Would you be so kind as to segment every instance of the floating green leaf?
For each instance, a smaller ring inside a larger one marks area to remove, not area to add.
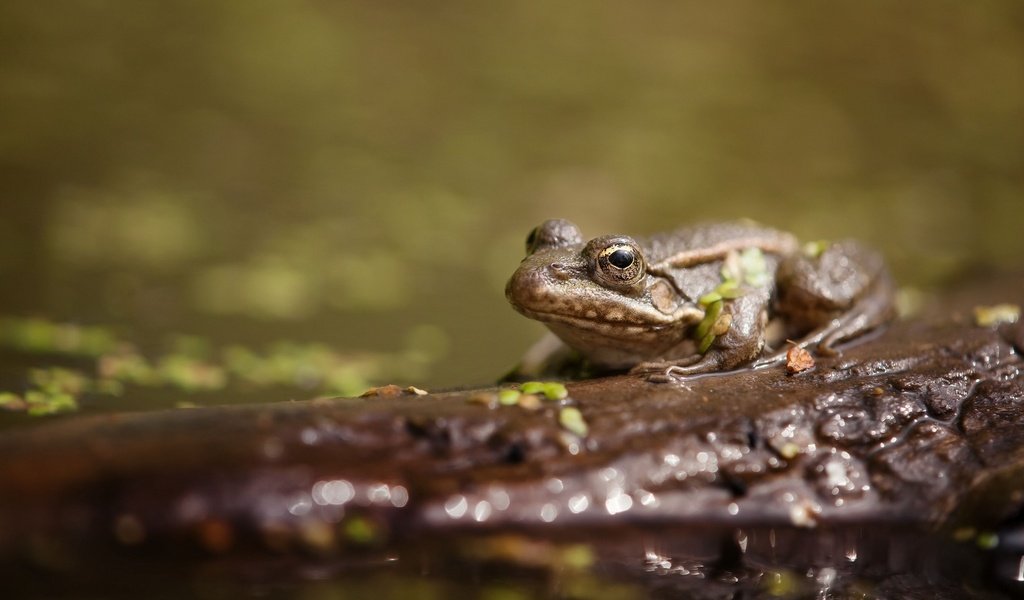
[[[55,393],[47,393],[35,390],[25,393],[25,400],[27,404],[27,411],[29,415],[34,416],[48,415],[76,410],[78,407],[76,400],[69,394],[61,392]]]
[[[357,544],[368,544],[374,542],[378,537],[380,532],[377,526],[368,519],[356,516],[346,520],[343,528],[345,537],[350,541]]]
[[[1006,303],[989,306],[975,306],[973,311],[976,325],[983,327],[997,325],[1005,323],[1014,323],[1019,320],[1021,310],[1019,305]]]
[[[580,437],[585,437],[588,432],[588,426],[580,410],[574,407],[564,407],[559,412],[559,422],[561,426]]]
[[[542,395],[549,400],[559,400],[568,397],[568,392],[566,388],[562,383],[556,382],[548,382],[531,381],[521,384],[519,390],[524,394]]]
[[[807,241],[802,247],[801,250],[804,255],[810,258],[817,258],[832,244],[826,240]]]
[[[527,394],[537,394],[542,393],[546,384],[542,382],[536,381],[529,381],[520,385],[519,389],[522,393]]]
[[[512,389],[504,389],[499,391],[498,398],[499,403],[506,406],[511,406],[517,404],[522,393],[518,390]]]
[[[24,410],[27,406],[26,402],[19,396],[15,394],[6,392],[2,392],[0,395],[0,408],[16,411]]]

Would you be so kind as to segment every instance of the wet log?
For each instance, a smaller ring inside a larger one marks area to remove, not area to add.
[[[1002,276],[938,297],[924,313],[843,349],[839,357],[816,357],[813,369],[793,375],[780,367],[737,371],[664,384],[628,375],[567,383],[568,398],[502,405],[489,389],[72,418],[0,435],[0,556],[31,555],[44,562],[65,560],[59,548],[122,547],[194,547],[200,552],[225,555],[240,549],[275,552],[345,553],[369,546],[384,550],[448,534],[529,530],[550,537],[573,531],[613,531],[628,527],[833,528],[854,524],[941,529],[968,535],[995,527],[1024,508],[1024,322],[979,327],[971,311],[974,305],[1024,301],[1024,278]],[[566,406],[580,409],[586,432],[560,418]]]

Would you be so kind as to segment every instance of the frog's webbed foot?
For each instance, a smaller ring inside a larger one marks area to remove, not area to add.
[[[814,348],[815,353],[827,357],[838,356],[842,354],[834,345],[857,334],[864,330],[863,325],[859,319],[851,320],[848,328],[844,319],[834,319],[828,324],[810,333],[796,341],[792,341],[784,347],[758,359],[749,366],[754,369],[761,369],[770,367],[787,362],[789,350],[794,346],[805,349]]]
[[[806,349],[815,347],[818,354],[829,356],[838,355],[837,345],[876,328],[894,317],[894,285],[880,256],[852,241],[832,244],[815,256],[799,253],[791,256],[781,263],[777,274],[779,290],[776,306],[777,312],[792,330],[806,332],[794,344]],[[754,366],[765,366],[784,360],[787,348],[757,361]]]
[[[630,369],[629,373],[634,375],[661,372],[671,367],[686,366],[694,364],[701,360],[702,356],[698,354],[675,360],[668,360],[646,361],[638,364]]]
[[[895,317],[894,285],[886,273],[875,280],[865,295],[858,300],[849,310],[807,336],[810,344],[816,343],[818,353],[827,356],[839,355],[836,345],[877,328]]]
[[[864,296],[860,298],[846,311],[808,333],[788,346],[759,359],[752,364],[752,368],[759,369],[775,365],[786,361],[789,348],[793,345],[806,349],[813,348],[818,355],[830,357],[842,354],[835,346],[877,328],[892,319],[894,315],[893,294],[893,285],[889,277],[884,274],[873,283]]]

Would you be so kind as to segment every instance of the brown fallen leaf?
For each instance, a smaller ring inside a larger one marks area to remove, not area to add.
[[[414,386],[410,386],[403,388],[397,385],[391,384],[370,388],[359,396],[362,398],[369,397],[392,397],[406,395],[415,395],[419,396],[426,395],[430,392]]]
[[[392,397],[407,394],[406,390],[397,385],[391,384],[382,386],[372,387],[359,396],[362,398],[371,397]]]
[[[786,369],[789,374],[795,374],[805,371],[814,367],[815,363],[811,354],[803,348],[794,344],[787,352],[786,357]]]

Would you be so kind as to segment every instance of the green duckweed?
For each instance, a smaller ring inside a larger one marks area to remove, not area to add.
[[[588,433],[589,428],[580,410],[575,407],[564,407],[559,412],[559,422],[562,427],[580,437],[585,437]]]
[[[523,383],[520,387],[520,391],[524,394],[531,394],[542,395],[550,400],[560,400],[568,397],[568,392],[564,384],[557,382],[548,382],[530,381]]]
[[[810,258],[819,258],[831,244],[828,240],[824,240],[807,241],[802,247],[801,250],[804,255]]]
[[[694,333],[694,337],[699,340],[708,335],[711,331],[715,322],[721,314],[724,307],[724,302],[721,299],[708,306],[704,317],[698,325]]]
[[[379,529],[373,522],[368,519],[363,517],[355,516],[346,520],[343,526],[343,531],[345,538],[351,542],[358,544],[369,544],[378,540],[380,533]]]
[[[498,392],[498,400],[501,405],[510,406],[517,404],[522,393],[518,390],[512,389],[503,389]]]
[[[1007,303],[1002,303],[989,306],[975,306],[973,310],[975,323],[981,327],[985,327],[1008,323],[1014,323],[1018,321],[1020,317],[1021,310],[1019,305]]]

